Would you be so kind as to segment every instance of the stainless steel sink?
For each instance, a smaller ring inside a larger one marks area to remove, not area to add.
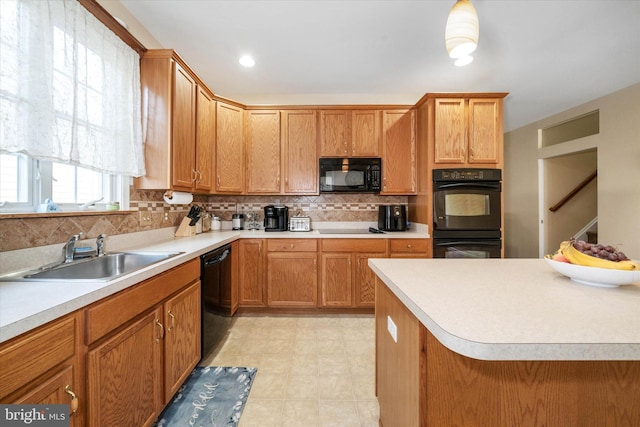
[[[112,253],[99,257],[59,264],[52,267],[47,267],[37,270],[31,270],[0,277],[0,281],[108,281],[183,253],[184,252],[122,252],[120,253]]]

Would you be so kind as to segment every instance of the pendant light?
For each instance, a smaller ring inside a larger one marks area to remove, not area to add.
[[[448,17],[445,32],[445,38],[446,48],[451,58],[459,59],[466,58],[462,61],[455,62],[471,62],[470,54],[476,49],[479,36],[479,23],[477,14],[475,9],[469,0],[457,0],[451,9]]]

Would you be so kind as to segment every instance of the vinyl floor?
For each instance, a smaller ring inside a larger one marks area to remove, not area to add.
[[[238,427],[321,427],[338,426],[342,427],[359,426],[378,427],[379,408],[375,394],[375,360],[374,347],[375,337],[373,316],[247,316],[235,317],[229,331],[222,342],[210,353],[203,358],[201,365],[258,367],[258,371]]]

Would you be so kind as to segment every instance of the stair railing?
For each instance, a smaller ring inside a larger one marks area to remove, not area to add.
[[[597,177],[597,169],[588,177],[580,183],[555,205],[549,208],[550,212],[555,212],[559,209],[566,203],[570,200],[593,180]]]

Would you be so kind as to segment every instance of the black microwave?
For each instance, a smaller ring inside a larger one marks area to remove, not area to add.
[[[319,187],[321,193],[378,193],[381,189],[381,158],[319,158]]]

